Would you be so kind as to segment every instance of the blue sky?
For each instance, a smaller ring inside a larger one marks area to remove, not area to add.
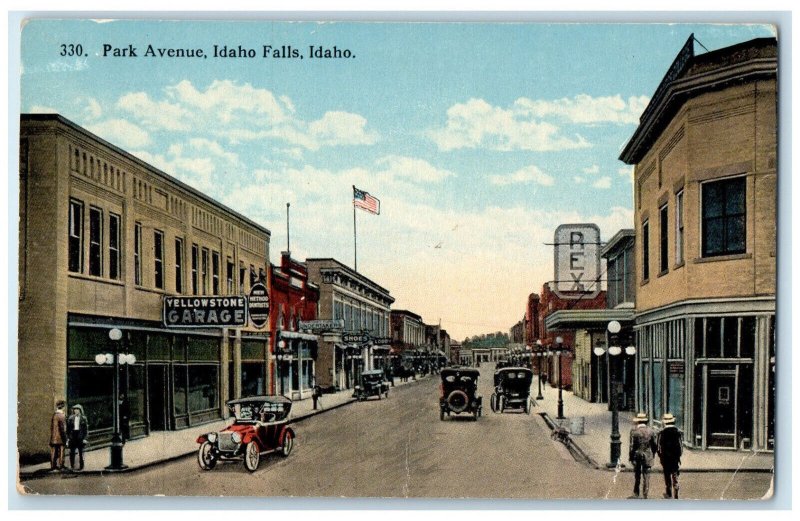
[[[507,329],[522,316],[526,296],[553,278],[552,236],[559,223],[596,222],[604,239],[633,224],[631,169],[616,159],[656,87],[690,32],[709,50],[775,33],[765,25],[374,23],[51,21],[31,21],[22,29],[22,111],[57,112],[268,227],[272,232],[271,255],[274,263],[285,246],[285,203],[292,203],[292,254],[298,258],[332,256],[352,266],[352,184],[382,200],[382,216],[359,212],[359,271],[389,289],[397,299],[395,307],[414,310],[429,323],[441,322],[457,340],[473,334]],[[209,55],[215,44],[256,49],[255,59],[179,59],[143,57],[148,43],[154,47],[201,48]],[[308,59],[310,45],[351,50],[355,58],[334,60]],[[305,59],[261,59],[262,45],[295,47]],[[101,57],[103,44],[137,47],[139,58]],[[59,56],[61,43],[80,43],[88,57],[74,58]]]

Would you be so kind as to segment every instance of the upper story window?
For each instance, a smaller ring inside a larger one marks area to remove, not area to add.
[[[82,272],[83,262],[83,205],[80,201],[74,200],[70,200],[69,206],[68,241],[68,267],[69,271],[78,273]]]
[[[160,289],[164,289],[164,233],[158,230],[154,230],[154,283],[156,288]]]
[[[232,260],[229,256],[227,259],[226,271],[227,293],[230,295],[234,294],[235,289],[234,286],[234,275],[235,267]]]
[[[202,248],[201,253],[201,290],[203,295],[208,294],[208,280],[209,258],[209,250],[206,248]]]
[[[192,291],[194,295],[199,294],[198,270],[199,258],[199,249],[197,244],[192,244],[191,255],[191,267],[192,287]]]
[[[120,265],[121,253],[120,249],[121,243],[121,219],[119,215],[109,213],[109,245],[108,249],[109,261],[109,278],[116,280],[121,279]]]
[[[102,270],[103,226],[103,211],[95,207],[90,207],[89,218],[89,274],[95,276],[102,276]]]
[[[660,251],[660,268],[659,272],[662,274],[667,272],[669,259],[668,254],[668,206],[664,205],[659,211],[660,241],[659,247]]]
[[[134,229],[134,281],[135,285],[142,285],[141,252],[142,254],[142,224],[136,221]]]
[[[736,178],[704,183],[702,189],[702,257],[708,257],[746,253],[746,214],[745,197],[746,193],[744,176]]]
[[[676,193],[675,208],[675,262],[679,265],[683,263],[684,259],[684,191],[682,190]]]
[[[642,265],[642,279],[645,281],[649,280],[649,221],[645,221],[642,225],[642,250],[643,254]]]
[[[179,238],[175,238],[175,287],[176,293],[181,293],[184,291],[183,284],[183,258],[184,252],[183,243],[183,239]]]
[[[220,295],[220,256],[219,252],[213,251],[212,254],[212,295]]]

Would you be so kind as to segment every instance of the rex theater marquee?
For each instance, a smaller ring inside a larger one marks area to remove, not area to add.
[[[565,224],[558,227],[555,232],[554,241],[555,293],[561,298],[593,298],[600,293],[600,230],[596,224],[585,223],[583,224]]]

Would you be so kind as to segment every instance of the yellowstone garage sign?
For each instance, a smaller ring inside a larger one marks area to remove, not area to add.
[[[203,327],[207,328],[230,327],[239,327],[245,325],[248,317],[248,305],[247,298],[239,295],[229,296],[189,297],[167,296],[163,297],[163,322],[166,327]]]

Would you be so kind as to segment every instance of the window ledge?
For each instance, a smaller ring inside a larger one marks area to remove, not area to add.
[[[159,294],[166,294],[166,291],[162,289],[150,288],[145,287],[137,285],[136,284],[135,289],[142,291]]]
[[[644,286],[644,285],[648,284],[650,279],[648,277],[647,279],[643,279],[640,283],[640,286]]]
[[[693,260],[694,263],[704,263],[709,262],[728,261],[737,260],[752,259],[752,253],[745,253],[741,254],[725,255],[706,257],[700,257]]]
[[[667,269],[658,273],[657,278],[659,278],[668,274],[669,272],[669,270]]]
[[[683,260],[673,266],[673,271],[683,267],[685,266],[685,260]]]
[[[84,280],[112,285],[123,287],[126,286],[124,282],[120,280],[111,279],[98,276],[88,275],[80,273],[72,272],[68,272],[68,277]]]

